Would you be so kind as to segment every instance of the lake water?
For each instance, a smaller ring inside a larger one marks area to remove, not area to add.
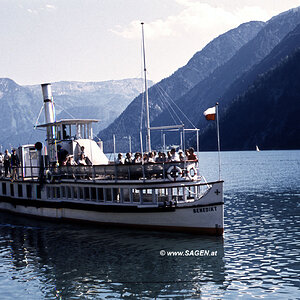
[[[249,299],[253,298],[266,299],[300,299],[299,283],[300,255],[300,200],[300,151],[254,151],[250,152],[224,152],[221,156],[222,163],[221,176],[225,181],[225,237],[210,237],[182,234],[93,227],[37,221],[0,212],[0,299],[148,299]],[[200,153],[201,169],[209,181],[218,178],[217,153]],[[160,255],[161,251],[187,251],[192,255],[183,257]],[[208,250],[217,254],[213,256],[201,255],[201,250]]]

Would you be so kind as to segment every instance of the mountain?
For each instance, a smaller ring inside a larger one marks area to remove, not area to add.
[[[242,94],[252,85],[255,80],[258,80],[260,75],[276,67],[279,62],[283,59],[289,55],[295,52],[300,46],[300,24],[298,24],[295,29],[287,34],[277,46],[273,48],[269,55],[264,58],[261,62],[255,65],[247,72],[238,78],[222,96],[222,103],[227,103],[238,95]],[[224,107],[226,110],[226,105]]]
[[[216,38],[200,51],[195,54],[184,67],[179,69],[169,77],[159,82],[149,89],[149,95],[150,117],[152,121],[164,111],[172,110],[172,102],[178,99],[186,93],[198,83],[206,78],[216,69],[232,58],[239,49],[250,41],[264,26],[264,22],[249,22],[242,25],[223,34]],[[134,144],[138,144],[138,136],[140,129],[140,118],[143,99],[143,94],[135,98],[120,116],[109,126],[97,135],[105,141],[111,141],[113,134],[115,134],[118,141],[119,148],[122,147],[120,139],[131,134]],[[124,142],[127,142],[125,137]]]
[[[203,117],[203,111],[209,107],[213,106],[217,101],[220,102],[220,107],[227,107],[239,93],[243,93],[251,82],[244,82],[243,85],[232,87],[233,83],[250,71],[252,67],[262,61],[282,39],[300,23],[300,9],[296,8],[280,14],[270,19],[267,23],[258,33],[255,37],[237,51],[233,57],[221,66],[216,69],[206,78],[200,82],[187,93],[178,99],[176,103],[180,109],[198,128],[202,128],[206,126],[205,120]],[[153,121],[152,126],[158,126],[167,123],[171,123],[172,119],[169,113],[164,111]]]
[[[53,96],[56,106],[57,119],[72,118],[87,118],[98,119],[99,123],[95,125],[95,132],[105,128],[124,110],[133,98],[141,92],[144,84],[142,79],[125,79],[123,80],[113,80],[101,82],[71,82],[65,81],[52,83]],[[41,89],[40,85],[35,85],[31,86],[27,86],[35,95],[42,99]],[[148,86],[152,86],[153,82],[148,80]]]
[[[261,150],[288,149],[300,149],[300,137],[299,139],[300,125],[299,119],[300,111],[300,104],[299,100],[300,92],[299,78],[300,74],[300,45],[294,53],[283,58],[279,64],[268,72],[261,75],[245,93],[234,100],[233,104],[227,109],[220,119],[221,150],[254,150],[257,144]],[[201,149],[206,150],[216,150],[216,131],[213,125],[209,127],[201,137]],[[298,26],[298,34],[297,38],[299,43],[299,32],[300,26]]]
[[[100,120],[99,124],[94,129],[95,132],[105,127],[119,115],[129,103],[143,88],[143,81],[140,79],[126,79],[122,80],[99,82],[58,82],[52,84],[53,95],[56,107],[57,119],[66,118],[94,118]],[[33,129],[43,104],[41,88],[40,85],[24,86],[20,86],[12,80],[7,78],[2,78],[0,81],[0,103],[2,116],[0,120],[0,144],[6,148],[26,143],[34,143],[39,140],[44,142],[45,138],[45,131]],[[44,111],[39,118],[39,123],[44,123]],[[151,86],[152,82],[147,82]]]
[[[41,99],[38,106],[37,102],[38,100],[30,91],[30,90],[17,84],[13,80],[6,78],[0,78],[0,103],[1,107],[0,130],[1,144],[6,148],[24,143],[25,145],[30,139],[31,133],[33,133],[33,126],[38,114],[42,102]]]

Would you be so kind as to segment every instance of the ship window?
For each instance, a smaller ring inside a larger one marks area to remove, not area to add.
[[[66,191],[65,186],[62,186],[61,189],[62,198],[66,198]]]
[[[201,185],[197,186],[197,197],[201,195],[201,186],[199,186]],[[203,186],[202,185],[202,187],[203,187]]]
[[[112,200],[115,202],[120,202],[120,189],[116,188],[114,188],[112,189],[113,195]]]
[[[83,193],[83,188],[81,187],[79,187],[79,198],[82,199],[84,198]]]
[[[132,189],[132,194],[133,202],[140,202],[140,191],[137,189]]]
[[[61,140],[61,130],[60,126],[56,126],[56,138],[57,140]]]
[[[123,190],[123,201],[126,202],[130,202],[130,190],[126,188],[124,189]]]
[[[73,198],[76,199],[77,199],[77,187],[73,187]]]
[[[52,187],[50,188],[51,194],[51,195],[52,200],[55,196],[55,191],[54,187]]]
[[[144,195],[151,195],[152,193],[152,189],[143,189],[142,192]]]
[[[152,189],[143,189],[142,192],[142,196],[143,202],[152,202]]]
[[[152,192],[152,201],[155,203],[159,202],[158,201],[157,190],[153,189]]]
[[[14,185],[12,184],[10,184],[10,192],[11,196],[14,196]]]
[[[103,188],[98,188],[98,199],[99,201],[103,201],[104,199],[104,193]]]
[[[34,149],[30,149],[29,156],[30,156],[30,160],[37,160],[37,153],[35,149],[33,148]]]
[[[47,187],[46,190],[48,200],[50,197],[51,199],[51,192],[50,187]]]
[[[119,189],[119,194],[120,192],[119,198],[119,202],[124,202],[124,197],[123,193],[124,193],[123,189]]]
[[[63,133],[63,137],[64,141],[66,139],[70,139],[71,135],[71,127],[72,126],[68,125],[63,124],[62,127]],[[68,134],[69,132],[69,136]]]
[[[95,187],[91,187],[91,199],[92,201],[96,201],[97,198],[96,189]]]
[[[176,201],[183,200],[183,188],[181,187],[177,188],[172,188],[172,199]]]
[[[193,199],[195,196],[195,186],[190,186],[192,187],[188,187],[187,199]]]
[[[72,188],[68,186],[66,187],[67,189],[67,198],[70,198],[68,199],[72,198],[71,189]]]
[[[84,196],[86,200],[90,200],[90,198],[89,187],[84,187]]]
[[[157,198],[158,202],[163,202],[168,200],[167,191],[166,189],[162,188],[163,189],[158,189],[157,192]]]
[[[28,199],[29,197],[29,200],[32,196],[32,186],[30,185],[26,185],[26,193]]]
[[[23,193],[22,186],[21,184],[18,184],[18,197],[23,197]]]
[[[163,196],[167,195],[166,190],[165,188],[161,188],[163,189],[158,189],[158,194],[159,196]]]
[[[111,188],[107,188],[109,189],[106,189],[106,201],[112,201],[112,193]]]
[[[172,188],[172,196],[177,196],[178,192],[177,194],[177,188]]]
[[[60,198],[60,187],[56,187],[56,192],[57,198]]]
[[[2,183],[2,194],[5,195],[7,194],[6,185],[6,183]]]
[[[37,199],[41,199],[41,188],[38,184],[36,187],[36,193]]]

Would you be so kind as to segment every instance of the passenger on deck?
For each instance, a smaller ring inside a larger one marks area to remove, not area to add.
[[[142,158],[141,153],[137,152],[136,152],[134,156],[133,163],[137,164],[135,163],[141,163],[142,162]]]
[[[57,148],[57,154],[59,166],[62,166],[64,162],[65,161],[68,154],[68,151],[64,149],[63,149],[61,145],[58,145]]]
[[[20,161],[15,149],[13,149],[11,157],[12,176],[12,181],[17,179],[19,175],[18,173],[18,169],[20,165]]]
[[[157,155],[156,151],[154,149],[152,152],[152,156],[154,160],[155,161],[156,161]]]
[[[158,152],[158,157],[156,158],[156,162],[161,163],[166,162],[166,157],[165,153],[161,152]]]
[[[147,153],[144,153],[143,156],[143,161],[144,163],[148,163],[148,158],[149,158]]]
[[[82,152],[77,162],[78,165],[87,165],[86,160],[83,153]]]
[[[133,163],[132,156],[131,157],[131,152],[127,152],[126,155],[125,160],[125,164],[128,165]]]
[[[9,176],[8,175],[8,171],[11,175],[11,156],[9,152],[8,153],[8,149],[5,150],[4,159],[4,163],[5,177]]]
[[[178,153],[179,155],[179,159],[182,163],[185,159],[185,158],[183,154],[183,151],[181,150],[180,149]]]
[[[154,157],[153,152],[149,152],[148,157],[148,163],[154,163],[155,161]]]
[[[170,161],[175,162],[180,161],[179,156],[176,152],[175,148],[172,148],[170,152],[171,155],[170,160]]]
[[[194,148],[190,147],[188,151],[189,151],[189,156],[188,154],[187,160],[192,161],[193,161],[197,162],[198,160],[198,159],[195,153],[194,152]]]
[[[84,152],[85,148],[86,147],[82,146],[80,148],[80,155],[83,154],[84,156],[85,158],[86,156]]]
[[[120,154],[119,152],[118,157],[116,163],[119,164],[124,164],[125,161],[121,152]]]
[[[74,166],[78,164],[74,161],[74,156],[73,155],[69,155],[68,154],[67,159],[66,165],[69,166]]]
[[[162,155],[164,163],[165,162],[167,162],[167,157],[165,153],[163,151]]]
[[[83,156],[85,159],[86,164],[88,165],[92,165],[92,163],[88,156],[86,155],[85,151],[85,147],[83,146],[80,147],[80,152],[79,156]]]
[[[68,155],[62,163],[62,166],[66,166],[68,161]]]
[[[170,151],[168,151],[167,154],[167,161],[170,162],[171,160],[171,156],[172,156]]]
[[[3,166],[4,160],[4,156],[1,151],[0,156],[0,174],[2,177],[3,171]]]
[[[159,150],[158,155],[155,160],[155,162],[160,162],[160,159],[162,155],[162,151],[161,153]]]
[[[125,164],[132,164],[133,163],[132,156],[131,152],[127,152],[129,153],[126,153]]]
[[[70,137],[71,136],[67,135],[67,129],[65,124],[62,125],[63,131],[63,139],[66,140],[64,139],[69,139]]]
[[[185,150],[185,155],[186,159],[188,159],[189,153],[188,149]]]

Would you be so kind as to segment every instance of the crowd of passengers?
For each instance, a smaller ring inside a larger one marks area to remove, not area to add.
[[[145,163],[157,163],[172,162],[176,162],[193,161],[197,163],[198,159],[192,147],[184,151],[186,152],[184,154],[182,150],[177,151],[173,147],[168,153],[152,151],[148,153],[141,154],[140,152],[136,152],[133,157],[130,152],[126,153],[125,159],[122,154],[123,153],[119,153],[116,162],[118,164],[136,164],[144,162]],[[0,153],[0,175],[4,175],[6,177],[10,176],[13,181],[19,177],[18,170],[20,166],[20,161],[15,149],[13,149],[11,155],[8,150],[5,150],[5,154]],[[65,150],[59,145],[57,148],[58,152],[58,166],[75,166],[77,165],[82,166],[91,165],[91,162],[85,154],[85,150],[84,146],[80,146],[80,151],[76,162],[73,155],[69,155],[67,151]],[[1,173],[4,166],[4,174]]]
[[[161,152],[156,153],[156,151],[152,151],[148,153],[144,153],[142,156],[142,153],[138,152],[135,153],[133,157],[131,152],[126,153],[125,158],[124,158],[122,153],[119,153],[116,162],[118,164],[136,164],[144,162],[145,163],[157,163],[172,162],[176,162],[193,161],[197,163],[198,159],[192,147],[184,151],[184,154],[182,150],[178,150],[178,154],[175,149],[176,148],[173,148],[169,151],[167,153]]]
[[[74,155],[69,155],[67,151],[60,146],[62,145],[58,145],[57,147],[58,165],[61,166],[74,166],[78,165],[80,166],[91,165],[91,163],[85,153],[85,147],[83,146],[80,147],[80,151],[79,153],[78,158],[75,162],[74,157]]]

